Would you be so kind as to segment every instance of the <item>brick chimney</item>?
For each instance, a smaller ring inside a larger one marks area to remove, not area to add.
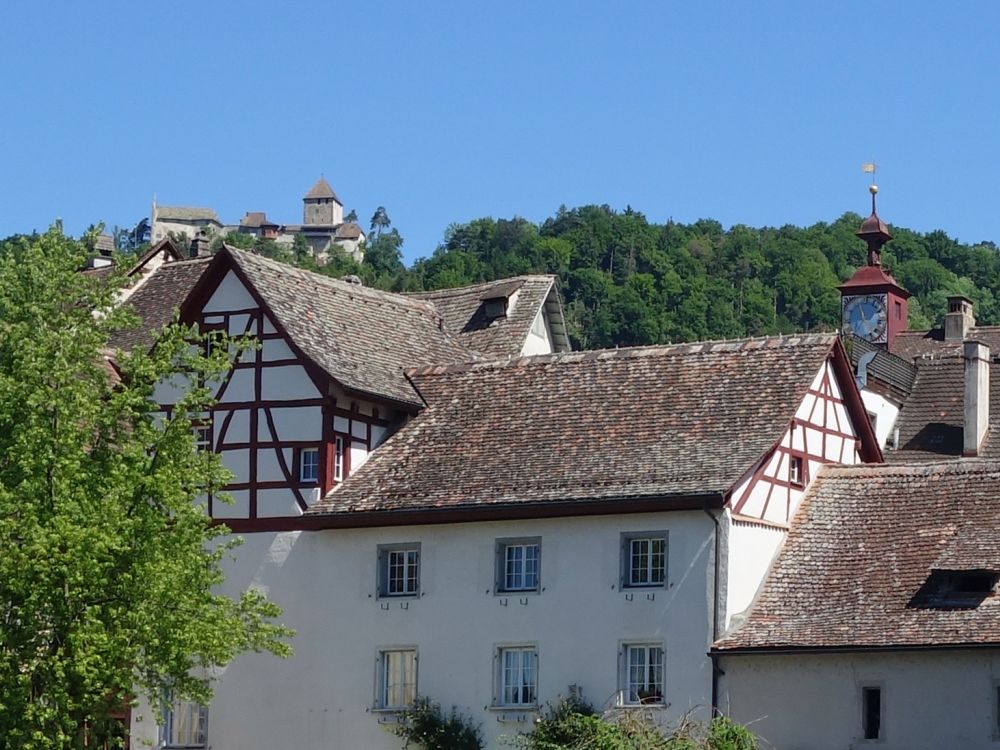
[[[947,298],[948,304],[948,311],[945,316],[944,329],[944,336],[946,341],[964,341],[970,330],[976,323],[973,313],[973,302],[964,296],[952,296]]]
[[[987,346],[975,341],[965,341],[963,345],[964,364],[964,411],[963,456],[977,456],[982,445],[989,423],[990,379],[990,352]]]
[[[210,241],[207,236],[203,231],[199,231],[191,241],[190,246],[189,255],[191,258],[206,257],[210,255]]]

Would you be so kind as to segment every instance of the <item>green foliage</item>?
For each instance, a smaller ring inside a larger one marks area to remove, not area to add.
[[[219,561],[235,543],[225,540],[226,528],[212,525],[198,499],[221,488],[228,476],[216,455],[195,451],[191,421],[204,412],[211,394],[203,384],[221,376],[229,367],[227,346],[218,346],[212,358],[202,356],[196,332],[175,324],[164,331],[154,351],[119,355],[114,378],[104,354],[109,333],[130,323],[127,311],[113,306],[116,287],[76,272],[87,251],[55,228],[43,235],[10,240],[0,253],[0,549],[0,748],[51,750],[80,747],[84,741],[83,727],[101,728],[110,711],[140,691],[155,703],[165,690],[206,702],[211,691],[207,675],[247,649],[286,655],[288,630],[274,623],[280,611],[253,590],[234,600],[212,592],[224,580]],[[157,383],[169,377],[186,388],[169,417],[159,414],[151,398]]]
[[[480,728],[462,715],[453,707],[449,714],[444,714],[440,706],[425,697],[417,700],[414,706],[402,713],[400,722],[395,729],[396,734],[405,739],[404,747],[409,747],[413,743],[421,746],[426,750],[481,750],[484,746]]]
[[[622,709],[605,716],[598,715],[592,707],[575,695],[545,709],[530,733],[504,738],[506,742],[526,750],[756,750],[757,740],[750,731],[723,716],[717,716],[706,726],[685,718],[674,726],[662,727],[653,720],[654,713],[646,709]]]

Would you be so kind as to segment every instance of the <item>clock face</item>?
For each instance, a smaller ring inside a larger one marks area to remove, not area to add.
[[[849,331],[866,340],[873,343],[887,343],[887,311],[885,295],[856,295],[843,297],[842,316],[842,325],[845,331]]]

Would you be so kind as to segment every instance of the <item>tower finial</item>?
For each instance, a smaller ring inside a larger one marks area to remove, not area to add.
[[[865,241],[868,247],[868,266],[881,266],[881,260],[880,255],[882,246],[892,238],[885,223],[878,217],[876,209],[876,196],[879,189],[874,180],[876,165],[873,161],[862,165],[863,172],[872,174],[872,182],[869,188],[872,201],[871,215],[863,222],[857,236]]]

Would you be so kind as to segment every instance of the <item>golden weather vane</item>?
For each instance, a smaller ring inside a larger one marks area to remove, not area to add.
[[[876,184],[875,183],[875,175],[877,167],[876,163],[872,162],[867,162],[862,164],[862,170],[864,173],[868,173],[872,175],[872,185]]]

